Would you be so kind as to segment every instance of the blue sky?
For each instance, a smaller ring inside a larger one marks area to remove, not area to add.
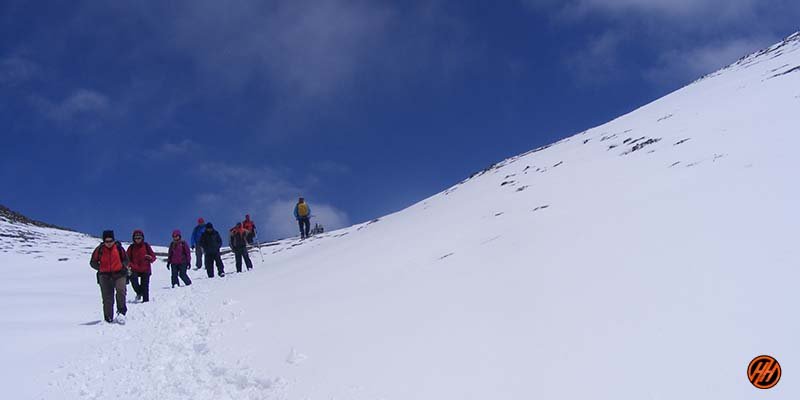
[[[126,238],[134,228],[144,229],[150,242],[165,243],[174,227],[190,231],[198,215],[226,228],[249,212],[259,225],[261,240],[295,234],[292,206],[298,194],[307,197],[319,221],[331,228],[368,220],[403,208],[452,185],[482,167],[609,120],[668,93],[748,53],[778,41],[799,29],[800,5],[797,1],[717,0],[521,0],[489,2],[457,1],[236,1],[107,2],[3,0],[0,4],[0,163],[0,203],[31,217],[94,234],[110,227]]]

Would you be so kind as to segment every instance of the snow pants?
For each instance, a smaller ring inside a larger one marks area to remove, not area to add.
[[[195,249],[195,261],[196,259],[195,265],[196,269],[200,269],[203,265],[203,248],[200,246],[196,246]]]
[[[187,276],[187,271],[189,267],[189,264],[183,264],[179,265],[171,265],[171,279],[172,287],[180,286],[179,277],[183,282],[186,286],[191,285],[191,279]]]
[[[310,218],[308,217],[302,217],[298,219],[299,228],[300,230],[301,238],[305,238],[309,237],[310,227]]]
[[[247,269],[252,269],[252,265],[247,248],[243,248],[233,249],[235,256],[236,268],[237,272],[242,272],[242,259],[244,259]]]
[[[214,278],[214,263],[216,263],[217,267],[218,274],[224,275],[224,266],[221,259],[220,253],[205,253],[205,265],[207,273],[209,278]]]
[[[127,279],[126,272],[122,272],[106,273],[98,273],[97,276],[98,283],[100,287],[103,307],[104,318],[106,322],[112,322],[114,315],[113,313],[115,300],[116,300],[117,312],[121,314],[125,315],[127,311],[126,300],[126,295]]]
[[[149,302],[149,286],[151,273],[132,272],[130,281],[133,289],[137,296],[141,296],[143,302]]]

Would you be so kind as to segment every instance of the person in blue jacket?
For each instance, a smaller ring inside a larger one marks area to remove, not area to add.
[[[198,245],[201,237],[205,230],[205,222],[202,217],[198,219],[198,225],[194,228],[191,236],[190,243],[191,249],[195,251],[195,257],[196,263],[195,270],[198,270],[203,267],[203,247]]]
[[[309,237],[310,226],[310,222],[311,210],[309,205],[305,201],[303,197],[300,197],[294,209],[294,216],[298,222],[301,236],[301,239],[305,239]]]

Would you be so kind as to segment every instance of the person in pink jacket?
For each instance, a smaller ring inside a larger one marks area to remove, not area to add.
[[[191,263],[191,254],[189,246],[182,238],[180,230],[174,230],[172,234],[173,241],[170,244],[168,254],[168,261],[167,268],[172,270],[171,280],[173,289],[176,285],[180,287],[179,276],[186,286],[192,285],[191,279],[187,276],[187,271]]]

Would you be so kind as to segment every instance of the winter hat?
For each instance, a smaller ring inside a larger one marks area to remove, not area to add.
[[[173,238],[174,236],[178,236],[182,237],[181,231],[177,229],[175,230],[173,230],[172,234]]]
[[[213,229],[213,224],[209,222],[210,223],[206,223],[205,228],[208,229]]]
[[[111,239],[115,239],[114,231],[112,230],[104,230],[102,234],[102,238],[105,242],[105,239],[109,238]]]
[[[205,224],[205,222],[203,218],[202,217],[197,219],[199,220],[197,221],[199,225]]]
[[[132,235],[132,238],[136,237],[137,235],[142,237],[144,240],[144,235],[142,230],[137,229],[137,230],[134,231]]]

